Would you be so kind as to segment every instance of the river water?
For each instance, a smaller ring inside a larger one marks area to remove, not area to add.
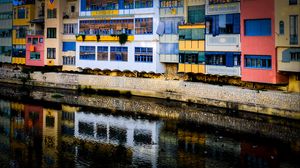
[[[16,98],[0,98],[0,167],[83,167],[169,167],[225,168],[230,167],[299,167],[300,149],[299,131],[300,123],[295,121],[252,114],[245,115],[230,111],[214,113],[217,109],[210,107],[197,107],[187,104],[179,106],[175,109],[172,107],[181,103],[163,102],[163,100],[150,100],[139,98],[128,98],[101,96],[85,96],[91,104],[78,105],[79,101],[84,102],[82,97],[72,96],[78,100],[76,105],[67,103],[56,95],[56,102],[43,99],[37,101],[31,92],[29,97],[22,95],[22,99]],[[139,107],[132,104],[143,104],[149,113],[134,111]],[[97,107],[89,107],[94,104],[92,100],[101,100],[107,100],[106,104],[96,103]],[[119,109],[122,102],[130,105],[132,109],[129,113],[127,108]],[[196,111],[190,120],[180,113],[192,113],[191,109]],[[111,98],[114,102],[115,108],[108,106]],[[166,108],[181,115],[166,113]],[[151,115],[164,111],[165,115]],[[200,119],[193,121],[193,116]],[[146,106],[147,101],[150,105]],[[155,109],[159,111],[154,113]]]

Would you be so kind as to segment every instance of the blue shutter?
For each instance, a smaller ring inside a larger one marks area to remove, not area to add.
[[[228,52],[227,54],[226,52],[226,66],[229,67],[233,67],[234,66],[233,57],[233,53],[232,52]]]
[[[86,0],[81,0],[81,11],[86,11]]]
[[[240,33],[240,14],[234,14],[233,17],[233,33],[238,34]]]
[[[118,4],[119,2],[118,6],[119,4],[119,9],[124,9],[124,0],[119,0]]]
[[[63,50],[64,52],[69,51],[75,51],[76,49],[76,43],[74,42],[63,42]]]
[[[290,62],[291,59],[290,50],[287,49],[283,51],[282,54],[282,62]]]
[[[214,36],[219,35],[219,16],[214,16],[213,19],[213,34]]]

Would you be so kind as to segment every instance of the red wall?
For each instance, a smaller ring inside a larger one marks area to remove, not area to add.
[[[45,40],[43,36],[35,36],[31,35],[26,37],[26,65],[33,66],[44,66],[44,40]],[[43,43],[38,42],[38,44],[34,45],[35,47],[35,52],[40,52],[40,59],[38,60],[31,60],[30,57],[30,46],[33,45],[28,43],[28,38],[43,38]]]
[[[275,7],[274,0],[263,0],[265,1],[257,0],[241,0],[241,43],[242,57],[241,61],[242,79],[244,81],[258,82],[265,83],[274,83],[272,84],[281,83],[287,83],[287,78],[277,73],[277,60],[275,44],[275,29],[274,25],[275,19]],[[263,19],[265,18],[270,18],[272,26],[272,36],[244,36],[244,19]],[[245,68],[245,64],[244,61],[245,55],[270,55],[272,58],[272,69],[268,70],[260,69],[249,68]]]

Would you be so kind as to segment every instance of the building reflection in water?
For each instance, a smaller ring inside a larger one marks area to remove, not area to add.
[[[83,108],[66,105],[56,105],[55,108],[36,105],[5,101],[0,99],[0,163],[7,163],[12,167],[86,167],[84,166],[95,167],[99,166],[107,167],[201,167],[278,167],[285,164],[281,163],[278,146],[262,143],[260,144],[255,141],[247,140],[241,138],[237,139],[229,136],[223,136],[215,132],[207,132],[207,128],[193,124],[184,124],[175,120],[163,120],[144,117],[119,115],[113,113],[89,112],[85,112]]]

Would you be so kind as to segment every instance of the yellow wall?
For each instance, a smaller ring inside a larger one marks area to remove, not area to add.
[[[179,50],[182,51],[204,51],[204,47],[205,45],[204,40],[179,40]]]
[[[178,72],[182,72],[187,73],[191,72],[192,73],[205,73],[205,65],[201,64],[178,64]]]
[[[34,18],[35,14],[35,6],[34,4],[30,4],[28,5],[23,5],[14,7],[14,10],[16,10],[16,14],[18,15],[17,10],[18,8],[22,8],[25,7],[28,11],[29,17],[28,17],[24,19],[17,19],[19,18],[13,19],[13,24],[14,26],[18,25],[19,26],[26,25],[30,25],[29,21],[30,23],[30,19],[31,20]]]
[[[25,64],[26,60],[24,56],[24,58],[16,57],[12,57],[12,64]]]
[[[287,0],[275,0],[275,30],[276,46],[300,46],[300,32],[298,29],[298,45],[290,45],[290,39],[289,34],[290,36],[289,23],[289,16],[292,15],[298,15],[298,27],[299,29],[300,19],[300,4],[299,0],[297,5],[289,5],[289,1]],[[282,35],[278,34],[280,33],[279,28],[279,22],[282,20],[284,23],[284,34]]]
[[[115,37],[111,36],[100,36],[100,41],[119,41],[119,39],[116,35]],[[97,39],[96,35],[92,36],[87,35],[86,37],[85,35],[85,41],[97,41]],[[134,40],[134,36],[128,36],[128,41],[132,41]],[[82,41],[82,36],[80,36],[75,39],[78,41]]]
[[[13,30],[12,33],[12,37],[13,39],[12,44],[19,45],[25,45],[26,43],[26,39],[24,38],[16,38],[16,30]]]
[[[296,92],[300,92],[300,79],[297,80],[296,75],[296,73],[292,73],[291,75],[290,73],[289,80],[288,91]]]

